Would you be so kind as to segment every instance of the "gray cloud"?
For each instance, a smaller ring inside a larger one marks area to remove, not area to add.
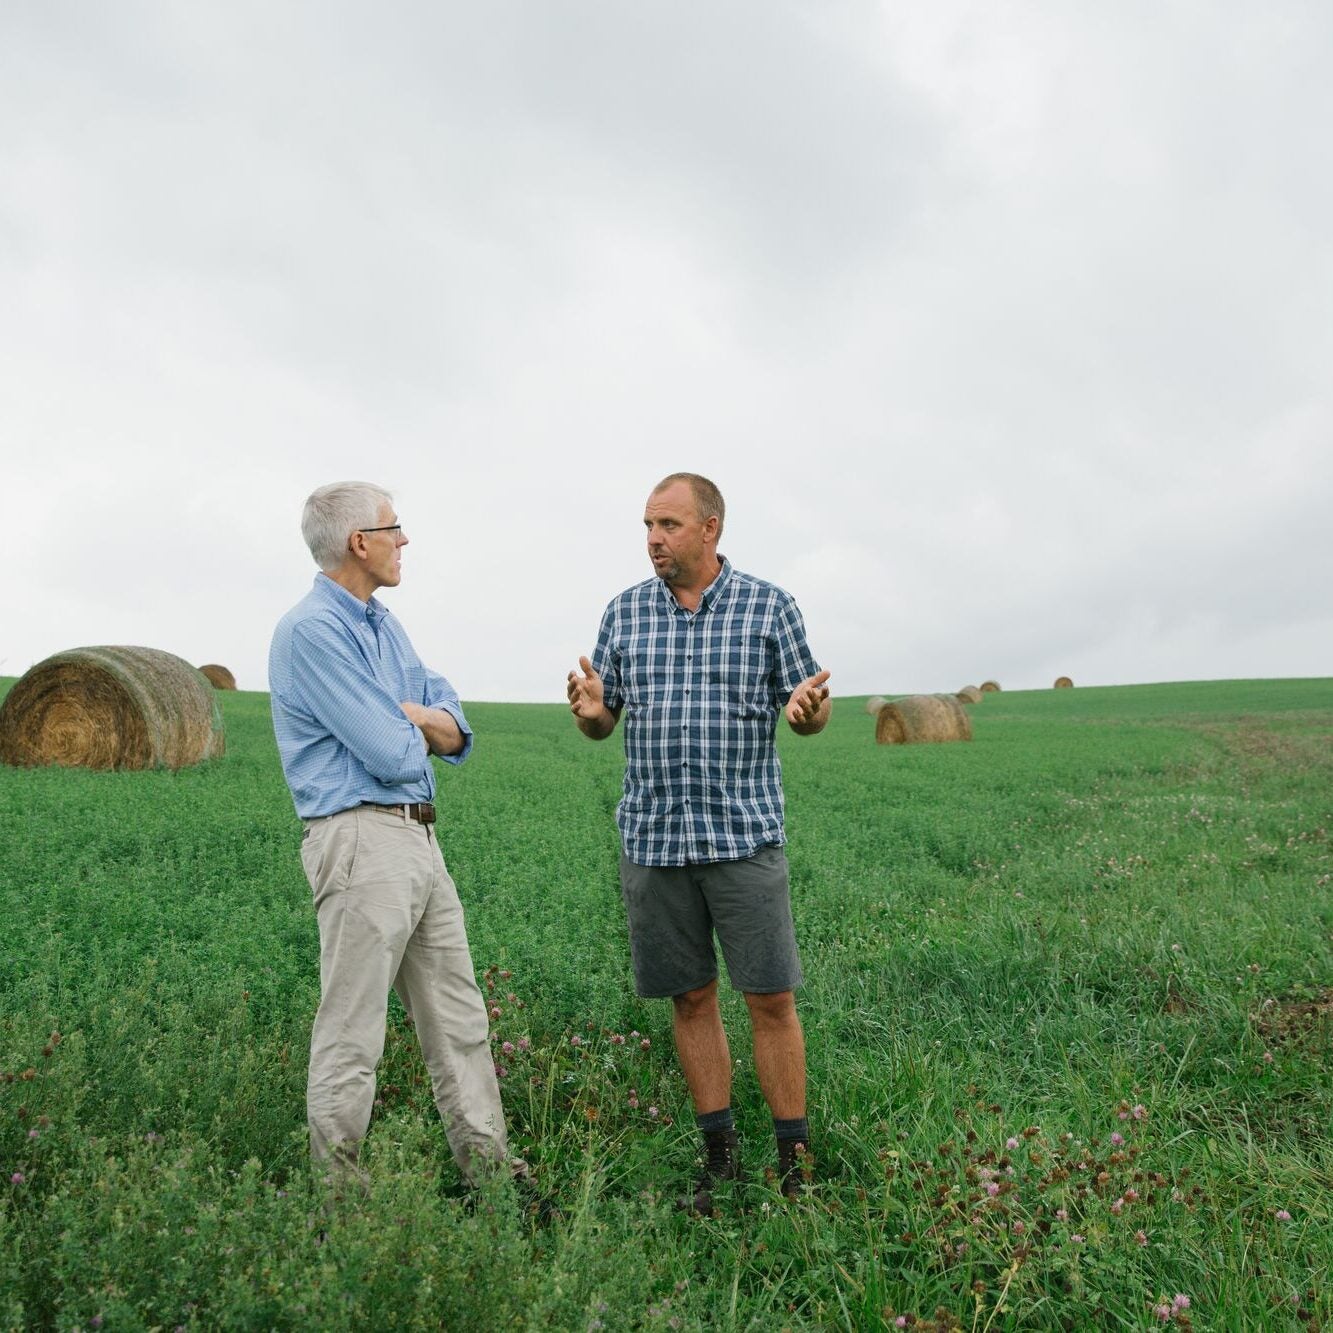
[[[471,697],[552,698],[614,591],[645,573],[638,519],[647,487],[678,466],[713,474],[730,498],[727,554],[795,591],[840,691],[954,687],[982,674],[1042,687],[1061,671],[1095,681],[1327,673],[1333,636],[1314,572],[1329,567],[1332,184],[1321,168],[1333,19],[1316,4],[1104,7],[728,3],[703,11],[572,2],[544,5],[183,9],[167,5],[10,7],[0,25],[0,419],[25,608],[2,671],[78,641],[142,641],[234,665],[243,685],[262,689],[268,629],[311,574],[295,528],[301,498],[319,481],[368,474],[393,485],[413,539],[396,605],[423,648]]]

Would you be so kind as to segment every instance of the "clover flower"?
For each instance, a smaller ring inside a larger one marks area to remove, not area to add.
[[[1292,1214],[1284,1208],[1276,1211],[1274,1215],[1276,1220],[1283,1222],[1287,1222],[1292,1220]]]

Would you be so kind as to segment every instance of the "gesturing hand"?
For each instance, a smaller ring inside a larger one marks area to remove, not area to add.
[[[829,696],[829,691],[825,682],[830,678],[831,672],[824,670],[802,682],[792,693],[786,706],[785,714],[789,723],[794,727],[804,727],[819,721],[824,714]]]
[[[581,656],[578,661],[583,674],[570,670],[567,679],[567,694],[572,712],[575,717],[591,722],[600,719],[604,712],[604,691],[602,679],[594,670],[590,661],[586,656]]]

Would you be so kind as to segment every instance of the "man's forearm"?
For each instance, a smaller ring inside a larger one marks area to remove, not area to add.
[[[601,740],[607,738],[614,730],[619,716],[603,706],[601,714],[591,719],[576,715],[575,720],[580,731],[589,738],[595,740]]]
[[[419,706],[412,707],[410,712],[405,704],[404,711],[424,736],[429,752],[441,756],[459,754],[464,748],[465,738],[455,718],[447,711]]]

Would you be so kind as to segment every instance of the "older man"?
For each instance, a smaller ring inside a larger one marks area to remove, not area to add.
[[[803,1034],[793,998],[801,973],[790,907],[780,772],[774,737],[780,713],[800,736],[818,733],[829,720],[828,671],[820,671],[807,645],[802,617],[790,594],[733,568],[717,548],[726,512],[714,484],[696,474],[676,472],[656,485],[643,517],[654,577],[615,597],[605,611],[593,656],[568,674],[567,694],[576,725],[588,738],[605,739],[624,713],[627,765],[618,821],[622,839],[620,870],[637,992],[644,997],[672,997],[675,1043],[704,1142],[705,1171],[681,1207],[712,1212],[714,1184],[738,1176],[738,1147],[731,1106],[731,1059],[719,1009],[713,933],[721,945],[732,985],[744,993],[751,1021],[756,1072],[774,1123],[780,1184],[786,1196],[800,1192],[800,1151],[809,1143]]]
[[[285,775],[303,826],[302,858],[319,925],[321,996],[312,1034],[307,1099],[312,1156],[337,1175],[363,1176],[356,1162],[375,1096],[375,1071],[384,1048],[388,992],[396,990],[415,1027],[453,1156],[469,1184],[507,1156],[505,1125],[488,1038],[488,1016],[473,970],[459,897],[436,840],[432,753],[455,765],[471,752],[472,734],[450,682],[424,666],[399,622],[373,594],[400,583],[402,549],[408,543],[387,490],[364,482],[344,482],[318,488],[306,501],[301,530],[319,570],[310,593],[279,621],[271,646],[269,672],[274,727]]]

